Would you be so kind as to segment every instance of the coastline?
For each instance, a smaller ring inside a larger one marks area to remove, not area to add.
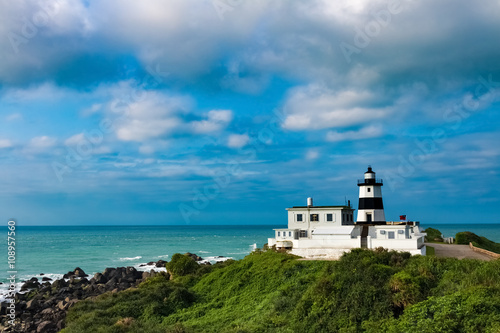
[[[108,292],[114,293],[136,287],[147,279],[162,274],[166,279],[171,278],[165,267],[167,262],[163,260],[139,264],[137,268],[133,266],[111,268],[109,267],[90,276],[78,267],[64,274],[50,275],[41,274],[22,282],[14,297],[15,302],[14,325],[9,324],[9,299],[0,300],[0,314],[1,318],[0,327],[1,332],[36,332],[53,333],[58,332],[65,327],[65,317],[68,309],[78,302],[90,298],[94,298]],[[203,258],[189,252],[185,254],[191,257],[200,265],[207,265],[232,259],[228,257]]]

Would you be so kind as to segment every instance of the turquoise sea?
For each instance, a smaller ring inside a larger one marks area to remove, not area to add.
[[[34,276],[41,277],[40,273],[52,279],[59,278],[65,273],[78,267],[82,268],[88,275],[103,271],[107,267],[133,266],[139,269],[150,269],[151,267],[138,267],[142,264],[161,259],[167,261],[175,253],[194,253],[212,262],[224,259],[218,256],[237,259],[241,259],[257,247],[263,247],[269,237],[274,237],[273,229],[281,226],[196,226],[48,226],[42,227],[16,226],[16,266],[18,286],[20,282]],[[7,228],[1,228],[0,247],[4,253],[0,266],[3,273],[0,278],[0,300],[8,287],[6,283],[9,277],[7,238]]]
[[[65,273],[79,267],[89,274],[103,271],[107,267],[132,266],[140,269],[141,264],[162,259],[167,261],[175,253],[192,252],[212,262],[220,260],[219,256],[237,259],[241,259],[257,247],[263,247],[269,237],[274,237],[273,228],[280,228],[284,225],[234,226],[191,226],[52,226],[40,227],[16,226],[16,267],[18,283],[33,276],[41,277],[40,272],[51,278],[59,278]],[[453,225],[449,224],[428,224],[421,227],[433,227],[441,230],[444,236],[453,236],[460,231],[470,231],[500,243],[500,224]],[[7,289],[8,272],[7,253],[7,228],[0,228],[4,235],[0,237],[0,248],[5,253],[0,265],[3,273],[0,277],[0,300]],[[142,267],[142,269],[149,269],[152,267]]]

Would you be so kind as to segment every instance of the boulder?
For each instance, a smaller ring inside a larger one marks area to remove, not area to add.
[[[39,288],[40,284],[36,278],[32,278],[24,283],[21,288],[21,291],[25,291],[29,289]]]
[[[96,273],[92,279],[91,278],[91,282],[92,280],[97,284],[104,284],[109,280],[101,273]]]
[[[47,281],[52,281],[52,279],[48,277],[44,277],[43,276],[42,281],[46,282]]]
[[[39,303],[36,299],[33,299],[29,300],[26,304],[26,309],[29,310],[34,310],[38,308],[39,307]]]
[[[36,333],[47,333],[56,331],[57,328],[55,324],[50,321],[42,321],[37,327]]]
[[[62,300],[57,303],[57,307],[58,309],[63,311],[67,309],[69,305],[68,305],[69,303],[64,300]]]
[[[52,284],[52,288],[56,289],[57,290],[67,286],[68,285],[66,281],[62,279],[61,279],[54,281]]]
[[[163,260],[158,260],[155,265],[157,267],[165,267],[165,266],[167,262]]]
[[[202,261],[203,259],[203,258],[195,254],[187,252],[188,253],[183,254],[190,257],[196,261]]]
[[[85,273],[81,268],[77,267],[74,271],[74,275],[78,277],[86,277],[89,275]]]

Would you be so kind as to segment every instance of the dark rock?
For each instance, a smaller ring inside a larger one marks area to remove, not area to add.
[[[40,273],[40,276],[44,276],[45,274],[44,273]]]
[[[21,320],[25,322],[31,322],[32,320],[32,315],[28,312],[23,312],[20,317]]]
[[[52,288],[59,289],[67,286],[68,285],[67,282],[62,279],[61,279],[54,281],[52,284]]]
[[[50,321],[44,321],[38,325],[37,328],[37,333],[47,333],[55,331],[57,328],[55,324]]]
[[[46,282],[44,281],[52,281],[52,279],[48,277],[43,277],[42,280],[42,281]]]
[[[54,309],[53,309],[49,307],[50,308],[47,308],[41,311],[41,315],[45,316],[50,315],[52,315],[54,311]]]
[[[77,267],[74,271],[74,275],[78,277],[86,277],[89,275],[85,273],[81,268]]]
[[[191,253],[187,252],[189,253],[185,253],[184,255],[188,256],[195,260],[196,261],[201,261],[204,259],[199,256],[195,254]]]
[[[130,287],[130,283],[126,282],[120,282],[118,286],[120,290],[124,290],[129,288]]]
[[[26,309],[29,310],[33,310],[39,307],[39,303],[38,300],[34,299],[31,300],[26,303]]]
[[[163,260],[159,260],[157,261],[155,266],[158,267],[165,267],[165,266],[167,262]]]
[[[25,291],[29,289],[39,288],[40,284],[38,281],[38,279],[34,278],[36,280],[31,279],[27,281],[22,285],[21,290],[21,291]]]
[[[59,320],[56,326],[58,332],[63,329],[65,328],[65,323],[63,319]]]
[[[96,284],[103,284],[107,282],[108,280],[104,275],[100,273],[96,273],[92,279],[91,280],[91,281],[94,280]]]

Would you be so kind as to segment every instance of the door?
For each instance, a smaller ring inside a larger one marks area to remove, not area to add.
[[[366,219],[367,223],[371,223],[372,221],[372,215],[371,213],[367,213],[366,215]]]

